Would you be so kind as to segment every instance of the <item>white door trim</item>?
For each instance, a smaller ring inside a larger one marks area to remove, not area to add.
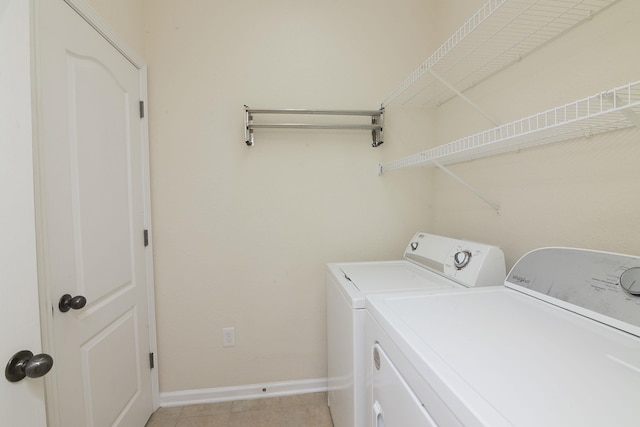
[[[150,186],[148,125],[147,110],[147,68],[144,60],[127,45],[113,30],[97,12],[83,0],[63,0],[74,10],[131,63],[139,70],[140,92],[140,100],[144,102],[144,116],[141,120],[141,136],[143,147],[143,161],[144,211],[144,224],[149,233],[149,245],[146,249],[145,257],[147,282],[149,338],[150,350],[155,356],[155,367],[151,372],[151,387],[153,399],[153,410],[157,409],[160,403],[157,352],[155,301],[153,270],[152,232]],[[39,248],[38,260],[40,304],[42,337],[45,351],[53,351],[53,329],[51,323],[51,310],[55,305],[42,277],[47,273],[43,266],[41,248]],[[47,401],[47,416],[50,427],[55,427],[59,418],[57,413],[58,409],[55,380],[51,377],[47,377],[45,381],[45,393]],[[41,179],[41,167],[38,163],[40,129],[36,112],[36,125],[34,129],[34,167],[35,183]],[[42,218],[45,214],[41,205],[37,213],[37,231],[42,232]],[[38,66],[36,50],[32,47],[33,52],[32,56],[35,60],[37,73]],[[41,200],[40,195],[36,184],[36,200]],[[34,22],[34,8],[31,12],[32,16],[31,21]],[[40,0],[31,0],[35,2]]]
[[[17,351],[28,350],[36,354],[42,352],[41,323],[38,289],[36,237],[35,231],[33,151],[33,117],[31,97],[32,79],[31,49],[32,39],[30,31],[31,2],[22,0],[0,0],[0,56],[3,60],[0,75],[0,175],[0,191],[4,205],[0,212],[0,267],[2,296],[0,296],[0,337],[0,359],[4,367]],[[0,380],[0,424],[16,426],[20,425],[41,426],[46,423],[44,378],[38,379],[27,378],[17,383],[10,383],[3,376]]]
[[[144,219],[145,229],[148,230],[148,245],[146,249],[146,267],[148,306],[149,338],[150,350],[154,355],[154,368],[151,375],[152,385],[153,407],[154,411],[160,406],[159,389],[159,376],[156,329],[155,296],[153,257],[153,237],[151,211],[150,165],[147,101],[148,97],[147,87],[147,69],[145,64],[140,70],[140,98],[144,103],[143,110],[144,116],[141,125],[143,152],[143,190],[145,198],[144,205]]]

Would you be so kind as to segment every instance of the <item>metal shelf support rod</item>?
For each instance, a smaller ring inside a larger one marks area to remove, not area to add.
[[[615,90],[608,92],[603,94],[602,98],[610,103],[613,107],[613,109],[617,109],[621,105],[625,105],[620,99]],[[620,111],[633,125],[640,128],[640,117],[634,113],[632,109],[623,107]],[[631,102],[632,97],[630,93],[627,96],[628,102]],[[629,84],[629,93],[632,87]]]
[[[500,126],[499,122],[495,120],[490,116],[468,97],[461,92],[447,81],[441,77],[431,69],[426,70],[435,78],[457,95],[473,108],[486,118],[496,127]]]
[[[434,165],[453,178],[466,188],[476,196],[490,206],[495,210],[497,215],[501,215],[500,206],[490,200],[485,196],[451,171],[443,165],[439,163],[434,161]]]

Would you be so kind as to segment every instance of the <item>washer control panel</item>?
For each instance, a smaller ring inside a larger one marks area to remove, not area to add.
[[[628,269],[621,274],[619,282],[622,289],[630,295],[637,297],[640,297],[640,267],[633,267]]]
[[[435,271],[468,287],[502,285],[506,274],[504,254],[498,247],[475,242],[456,239],[425,233],[416,233],[408,244],[405,251],[404,258]]]
[[[514,266],[510,272],[505,283],[509,287],[525,292],[547,301],[628,331],[624,326],[614,322],[621,321],[639,328],[631,333],[640,332],[640,257],[582,249],[568,248],[541,248],[524,255]]]

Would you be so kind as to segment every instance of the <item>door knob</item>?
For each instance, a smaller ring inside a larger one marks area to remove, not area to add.
[[[83,296],[77,295],[79,296],[72,297],[67,293],[60,298],[59,303],[59,310],[62,312],[66,312],[72,309],[78,310],[83,308],[86,304],[86,298]]]
[[[5,376],[9,382],[17,382],[27,377],[34,378],[38,378],[48,373],[51,369],[53,365],[53,359],[50,355],[42,353],[34,356],[32,352],[27,350],[22,350],[15,354],[8,363],[5,370]]]

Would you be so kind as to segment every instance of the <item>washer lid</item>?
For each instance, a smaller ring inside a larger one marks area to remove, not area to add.
[[[504,287],[467,290],[463,292],[404,297],[378,295],[367,298],[367,309],[422,376],[456,414],[464,425],[566,426],[591,425],[638,425],[637,405],[640,387],[640,338]],[[429,403],[425,396],[423,402],[428,409]]]
[[[364,300],[366,295],[384,292],[395,292],[422,289],[446,289],[459,286],[453,281],[407,261],[388,261],[384,262],[372,262],[336,264],[332,270],[338,277],[354,308],[364,308]]]

